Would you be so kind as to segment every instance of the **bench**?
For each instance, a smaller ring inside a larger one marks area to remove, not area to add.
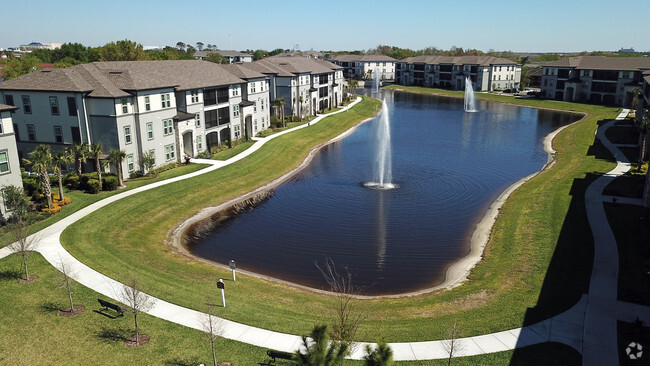
[[[272,357],[272,362],[275,363],[276,362],[276,358],[288,360],[294,360],[294,355],[295,354],[286,352],[268,349],[266,353],[271,359]],[[271,364],[271,362],[268,363]]]
[[[125,310],[121,307],[120,306],[101,299],[98,299],[99,304],[105,309],[107,309],[109,308],[114,310],[121,315],[122,317],[125,312]]]

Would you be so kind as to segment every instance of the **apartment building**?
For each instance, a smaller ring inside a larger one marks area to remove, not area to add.
[[[644,73],[650,70],[650,58],[642,57],[615,57],[593,56],[577,56],[543,64],[541,93],[544,98],[573,102],[585,102],[608,105],[629,106],[632,100],[631,89],[643,89]]]
[[[4,220],[9,217],[11,213],[7,209],[5,205],[5,197],[3,188],[12,185],[18,187],[22,187],[22,180],[18,154],[15,139],[11,114],[18,108],[4,104],[0,104],[0,221]]]
[[[309,114],[315,114],[320,111],[332,108],[342,103],[343,99],[343,72],[341,67],[325,60],[309,58],[298,56],[275,56],[244,64],[248,68],[258,71],[270,78],[270,97],[272,102],[275,98],[284,98],[285,115],[294,115],[303,117]]]
[[[397,60],[391,57],[383,55],[339,55],[329,60],[333,63],[343,67],[343,74],[346,79],[362,79],[373,80],[375,73],[379,72],[381,80],[391,82],[395,80],[395,67]]]
[[[229,64],[240,62],[252,62],[254,57],[250,54],[240,52],[232,50],[219,50],[213,51],[207,50],[209,51],[198,51],[194,53],[194,58],[199,60],[203,60],[208,57],[208,55],[212,53],[216,53],[220,54],[223,58],[227,59]]]
[[[521,66],[515,62],[507,59],[490,56],[417,56],[398,61],[396,65],[396,83],[403,85],[412,85],[460,90],[464,89],[467,76],[472,82],[475,91],[492,91],[519,88],[521,77]]]
[[[77,143],[102,143],[104,154],[113,149],[125,150],[127,157],[122,170],[127,174],[140,170],[139,161],[144,155],[153,154],[156,166],[182,161],[183,156],[193,157],[209,148],[240,137],[235,130],[244,131],[245,120],[264,119],[265,123],[259,125],[258,130],[268,127],[268,109],[242,112],[242,105],[248,105],[244,91],[249,83],[227,71],[222,65],[195,60],[96,62],[62,69],[40,70],[0,84],[0,94],[6,104],[20,107],[12,119],[19,153],[23,157],[38,144],[49,144],[55,150]]]

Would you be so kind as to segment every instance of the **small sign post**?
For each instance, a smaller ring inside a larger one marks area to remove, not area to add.
[[[236,265],[234,260],[231,260],[230,263],[230,267],[232,271],[232,275],[233,281],[234,283],[236,280]]]
[[[227,306],[226,305],[225,298],[225,285],[223,281],[223,279],[219,279],[219,280],[217,283],[217,288],[221,290],[222,302],[223,307]]]

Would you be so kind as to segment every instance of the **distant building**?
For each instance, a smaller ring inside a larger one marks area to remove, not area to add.
[[[47,49],[52,50],[60,48],[63,44],[64,43],[56,43],[52,42],[46,43],[34,42],[32,42],[28,44],[21,45],[17,48],[21,51],[31,51],[39,49]]]
[[[217,50],[215,51],[196,51],[194,54],[194,58],[200,60],[204,60],[209,54],[213,53],[217,53],[226,59],[227,59],[229,64],[240,62],[252,62],[254,57],[250,54],[240,52],[231,50]]]
[[[397,60],[391,57],[383,55],[339,55],[330,59],[331,62],[343,67],[343,74],[346,79],[362,79],[373,80],[375,72],[379,71],[381,76],[381,80],[394,82],[395,78],[395,67]]]
[[[327,61],[299,56],[274,56],[244,64],[246,67],[255,70],[270,77],[270,99],[283,98],[284,102],[285,115],[298,115],[302,117],[335,107],[343,102],[343,85],[344,81],[342,67]]]
[[[452,89],[462,91],[465,87],[466,78],[469,77],[475,91],[490,91],[520,88],[521,72],[521,66],[515,62],[507,59],[490,56],[417,56],[398,61],[396,65],[396,83],[403,85],[411,85]]]
[[[6,208],[4,200],[4,188],[11,185],[22,188],[22,182],[20,166],[11,114],[19,108],[8,105],[0,104],[0,221],[4,220],[12,214]]]
[[[543,97],[551,99],[574,102],[587,102],[599,104],[623,106],[629,106],[632,96],[629,91],[633,89],[639,89],[643,88],[644,73],[650,70],[650,58],[644,57],[615,57],[593,56],[577,56],[543,64],[543,71],[541,88]]]
[[[635,53],[636,51],[635,52],[634,48],[622,48],[617,52],[622,53]]]

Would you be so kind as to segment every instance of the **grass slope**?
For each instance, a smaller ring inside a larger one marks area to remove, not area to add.
[[[456,318],[462,336],[475,335],[512,328],[561,311],[577,296],[588,280],[590,234],[582,222],[573,229],[565,224],[572,201],[571,191],[576,180],[583,179],[587,173],[607,171],[614,164],[588,155],[598,120],[615,117],[615,109],[597,106],[508,98],[490,95],[489,99],[537,107],[590,113],[589,117],[567,128],[556,137],[557,164],[515,192],[503,208],[485,253],[485,258],[474,270],[468,283],[452,291],[413,298],[365,301],[367,318],[362,324],[363,340],[376,340],[383,337],[389,342],[442,339]],[[350,111],[330,117],[316,125],[272,140],[259,151],[238,163],[194,179],[168,185],[113,204],[85,218],[65,231],[62,237],[65,247],[84,263],[118,280],[131,273],[136,273],[153,295],[184,306],[200,309],[207,293],[216,295],[214,283],[217,278],[229,278],[228,273],[176,254],[163,244],[170,227],[208,205],[215,205],[244,193],[290,170],[301,162],[312,147],[335,136],[376,112],[379,103],[367,99]],[[315,322],[325,321],[332,299],[241,276],[236,283],[229,285],[229,307],[219,314],[223,317],[273,330],[301,334],[307,333]],[[567,254],[588,253],[569,263],[559,263],[565,281],[558,280],[557,275],[546,276],[556,254],[556,245],[563,238],[580,238],[580,245]],[[537,307],[539,297],[554,294],[531,318],[528,309]]]

